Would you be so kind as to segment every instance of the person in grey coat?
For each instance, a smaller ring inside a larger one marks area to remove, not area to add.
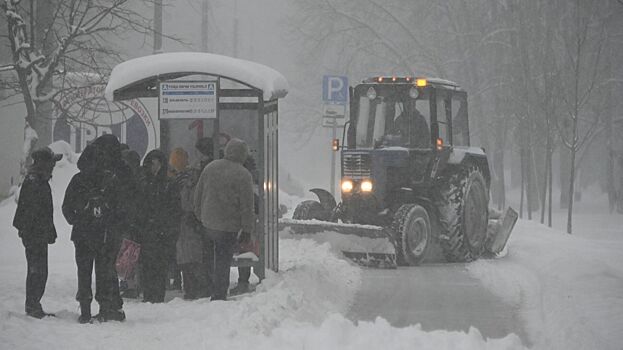
[[[240,235],[250,235],[254,229],[254,203],[253,182],[251,174],[243,165],[248,156],[248,148],[245,142],[239,139],[232,139],[226,144],[224,158],[210,162],[202,172],[196,187],[194,195],[194,211],[197,218],[199,218],[207,233],[214,241],[215,246],[214,271],[214,287],[212,300],[226,300],[229,284],[229,276],[234,249]]]

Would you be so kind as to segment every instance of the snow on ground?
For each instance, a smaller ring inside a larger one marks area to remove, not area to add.
[[[60,208],[66,186],[76,170],[73,157],[66,157],[57,164],[51,182],[55,208],[55,221],[59,237],[49,250],[49,276],[45,295],[42,301],[45,310],[56,313],[58,317],[39,320],[26,317],[23,311],[26,263],[23,248],[11,224],[16,205],[13,198],[0,203],[0,331],[0,344],[7,349],[92,349],[107,348],[140,349],[201,348],[254,349],[377,349],[381,348],[402,349],[522,349],[518,336],[510,335],[502,339],[484,339],[475,327],[466,333],[441,331],[425,332],[417,325],[404,328],[394,328],[382,319],[354,324],[343,316],[347,311],[360,284],[361,269],[353,264],[340,258],[328,244],[319,244],[311,240],[280,239],[280,272],[269,274],[254,294],[228,302],[200,300],[190,302],[177,298],[163,304],[146,304],[127,300],[124,307],[128,318],[124,323],[110,322],[102,324],[83,325],[77,324],[78,304],[74,299],[77,283],[73,246],[69,240],[70,228],[62,216]],[[93,302],[93,311],[97,313],[97,304]],[[232,278],[236,277],[236,269],[232,269]]]
[[[508,255],[501,259],[477,261],[467,266],[472,275],[482,280],[483,284],[497,295],[519,306],[528,332],[536,348],[545,349],[621,349],[623,342],[623,266],[623,215],[608,214],[606,197],[586,198],[577,204],[574,222],[575,231],[573,235],[566,234],[566,211],[558,210],[554,213],[554,230],[533,221],[519,220],[509,241]]]

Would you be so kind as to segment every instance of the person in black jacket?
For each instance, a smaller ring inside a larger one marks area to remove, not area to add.
[[[96,298],[100,308],[97,319],[101,321],[114,320],[123,321],[126,315],[120,308],[113,284],[116,279],[114,264],[119,248],[119,226],[124,223],[121,192],[117,166],[120,161],[119,141],[112,135],[104,135],[94,141],[94,143],[86,147],[77,163],[80,172],[73,177],[68,185],[63,203],[63,213],[69,224],[73,226],[71,238],[75,246],[75,256],[78,272],[78,291],[75,299],[80,303],[81,313],[78,322],[87,324],[91,319],[91,310],[90,305],[93,298],[91,286],[93,268],[95,268],[96,284]]]
[[[48,274],[48,245],[55,242],[57,235],[53,220],[53,207],[51,189],[48,182],[52,176],[52,172],[56,162],[61,159],[62,155],[53,153],[50,148],[46,147],[35,151],[31,155],[34,162],[27,174],[21,188],[17,208],[12,225],[18,229],[18,234],[25,248],[27,263],[26,292],[25,312],[31,317],[40,318],[53,315],[43,311],[40,301],[44,293]]]
[[[138,182],[141,194],[138,206],[140,227],[138,234],[138,241],[141,245],[140,263],[144,302],[159,303],[164,302],[167,278],[167,269],[168,265],[167,252],[168,244],[172,239],[180,222],[179,218],[181,209],[179,195],[167,175],[167,168],[168,164],[166,156],[159,150],[153,150],[144,157],[142,172],[142,179]]]

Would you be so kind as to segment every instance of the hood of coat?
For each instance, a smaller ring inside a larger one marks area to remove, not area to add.
[[[168,170],[168,164],[166,155],[160,150],[156,149],[149,152],[145,157],[143,161],[143,167],[149,170],[153,159],[157,159],[160,163],[161,167],[156,176],[159,177],[166,177]],[[149,171],[147,173],[151,174],[151,172]]]
[[[113,170],[118,167],[121,160],[121,145],[117,137],[111,134],[104,134],[94,140],[93,144],[99,149],[99,156],[98,161],[105,169],[109,170]]]
[[[225,159],[236,162],[242,164],[244,163],[248,156],[248,147],[246,143],[242,140],[234,138],[230,140],[227,144],[225,148]]]
[[[94,172],[102,165],[97,163],[100,156],[98,154],[98,147],[94,144],[89,144],[83,151],[80,156],[78,160],[77,165],[78,169],[82,172]]]

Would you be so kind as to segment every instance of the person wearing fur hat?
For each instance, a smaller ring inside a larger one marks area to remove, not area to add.
[[[254,196],[252,175],[243,165],[248,156],[248,147],[244,141],[233,138],[226,145],[223,159],[216,160],[207,165],[202,172],[194,194],[194,209],[196,217],[199,218],[207,233],[214,240],[214,287],[212,300],[226,300],[229,286],[229,274],[235,246],[240,235],[250,235],[254,230]]]
[[[62,158],[62,154],[54,154],[48,146],[34,151],[31,155],[33,162],[22,184],[17,207],[13,222],[13,226],[18,229],[18,234],[25,248],[27,263],[26,292],[25,312],[29,316],[40,319],[46,316],[54,315],[44,312],[40,302],[45,291],[48,274],[48,245],[55,243],[57,235],[53,220],[53,206],[51,189],[49,183],[56,162]]]

